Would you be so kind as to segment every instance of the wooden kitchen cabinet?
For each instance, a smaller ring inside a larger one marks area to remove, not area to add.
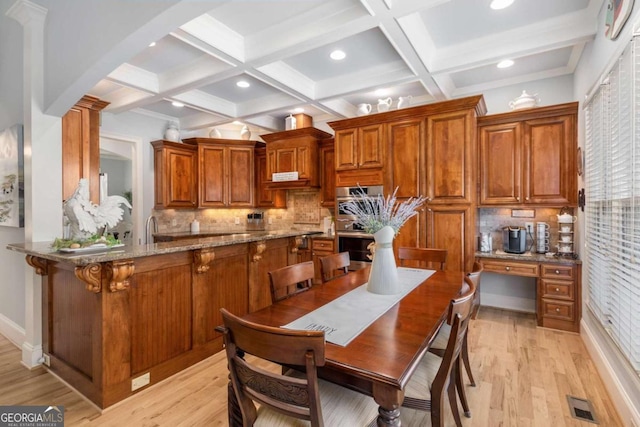
[[[90,200],[99,204],[99,197],[100,150],[99,141],[100,111],[106,107],[109,103],[94,97],[85,95],[62,117],[62,176],[63,200],[66,200],[73,195],[81,178],[89,179]]]
[[[175,208],[195,208],[198,202],[197,181],[197,147],[165,140],[151,141],[154,151],[154,209]]]
[[[267,165],[266,148],[265,146],[255,147],[255,191],[255,207],[266,208],[287,208],[287,197],[286,190],[271,190],[267,188],[266,183],[268,179],[267,172]]]
[[[577,137],[576,130],[578,102],[482,117],[478,121],[480,164],[480,206],[508,205],[513,206],[523,205],[538,206],[577,206]]]
[[[335,137],[336,186],[376,185],[383,185],[383,179],[384,145],[385,141],[384,132],[385,124],[372,124],[360,127],[337,130]]]
[[[387,152],[385,169],[390,172],[385,174],[385,181],[384,186],[387,191],[393,191],[398,188],[396,196],[400,198],[416,197],[422,194],[426,195],[424,166],[425,162],[425,120],[421,117],[413,119],[397,121],[387,124]]]
[[[321,206],[326,207],[331,209],[335,209],[336,186],[335,171],[335,156],[334,139],[327,139],[321,141],[319,145],[320,171],[320,188]]]
[[[320,188],[319,141],[332,138],[331,134],[312,127],[298,129],[262,135],[260,136],[267,142],[267,179],[266,184],[269,189]],[[286,173],[289,172],[298,172],[298,180],[277,182],[272,180],[273,173]]]
[[[334,253],[336,247],[334,238],[326,237],[311,237],[311,253],[315,271],[314,284],[321,284],[322,282],[321,272],[322,272],[320,261],[320,258],[330,255]]]
[[[253,207],[254,179],[254,141],[216,139],[210,138],[191,138],[183,140],[184,144],[197,146],[198,154],[198,171],[199,207],[208,208],[237,207]]]

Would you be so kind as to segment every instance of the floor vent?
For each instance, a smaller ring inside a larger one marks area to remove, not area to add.
[[[567,395],[567,399],[572,417],[579,420],[584,421],[590,422],[595,424],[599,424],[595,415],[595,413],[591,404],[588,400],[575,397]]]

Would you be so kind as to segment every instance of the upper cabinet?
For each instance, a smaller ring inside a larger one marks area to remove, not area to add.
[[[266,154],[267,158],[267,187],[271,189],[279,189],[316,188],[320,186],[319,151],[319,141],[332,138],[332,135],[312,127],[307,127],[270,134],[261,135],[267,144]],[[298,175],[296,180],[273,180],[273,173],[289,173],[296,171]]]
[[[478,118],[480,163],[480,206],[506,205],[513,206],[529,205],[534,206],[577,206],[577,144],[576,127],[578,102],[538,108]]]
[[[268,208],[287,208],[287,197],[286,190],[271,190],[267,188],[266,183],[268,179],[267,170],[267,166],[266,147],[263,145],[255,147],[255,207]]]
[[[90,200],[95,203],[99,203],[99,181],[100,159],[99,134],[100,118],[100,111],[106,107],[109,103],[91,96],[84,96],[62,117],[62,170],[63,200],[67,200],[75,191],[81,178],[89,179],[90,191]]]
[[[198,199],[197,194],[197,147],[190,145],[162,140],[151,142],[154,150],[154,181],[154,209],[173,208],[196,208]]]
[[[385,129],[385,124],[371,124],[365,126],[336,130],[335,144],[336,185],[340,186],[363,185],[382,185],[382,172],[384,155]],[[330,123],[332,127],[336,122]]]
[[[336,190],[335,177],[335,156],[334,139],[325,139],[320,142],[319,147],[320,169],[320,184],[321,206],[333,209],[335,206],[335,188]]]
[[[206,208],[237,207],[253,207],[254,183],[254,151],[255,141],[232,140],[205,138],[189,138],[182,141],[187,145],[196,145],[198,152],[198,181],[199,207]]]

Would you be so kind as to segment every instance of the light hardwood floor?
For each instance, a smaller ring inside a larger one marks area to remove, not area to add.
[[[594,424],[572,418],[569,412],[566,394],[591,400],[601,427],[625,426],[619,418],[579,335],[535,327],[535,316],[482,307],[477,320],[471,322],[469,335],[470,357],[477,387],[466,387],[472,411],[472,419],[463,418],[463,425],[478,427],[505,426],[523,427],[532,426],[550,427],[575,426],[589,427]],[[20,364],[20,351],[0,334],[0,405],[63,405],[65,409],[65,426],[227,426],[226,397],[227,376],[226,361],[222,352],[101,413],[41,367],[30,372]],[[412,422],[412,426],[428,426],[427,413],[425,419]],[[447,425],[455,425],[449,416]]]

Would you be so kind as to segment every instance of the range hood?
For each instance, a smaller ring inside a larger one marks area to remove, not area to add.
[[[266,142],[267,164],[267,176],[266,187],[270,189],[293,189],[316,188],[320,187],[319,142],[334,137],[330,134],[312,127],[298,129],[262,135],[262,139]]]

